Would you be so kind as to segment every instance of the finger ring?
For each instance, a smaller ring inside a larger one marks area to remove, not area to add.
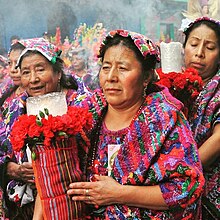
[[[88,200],[90,201],[91,200],[91,196],[88,196]]]
[[[89,193],[89,189],[86,189],[85,192],[86,197]]]
[[[32,179],[35,180],[35,176],[33,176]]]

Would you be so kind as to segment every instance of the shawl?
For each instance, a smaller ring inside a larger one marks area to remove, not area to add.
[[[204,87],[197,98],[189,115],[189,120],[192,130],[194,134],[194,137],[199,147],[211,136],[213,128],[215,124],[220,123],[220,69],[217,73]],[[220,218],[220,206],[219,202],[220,194],[220,188],[219,184],[220,176],[220,161],[218,158],[212,165],[209,171],[204,171],[204,175],[206,179],[206,183],[205,192],[203,196],[203,206],[207,210],[209,210],[209,213],[215,214],[217,220]]]
[[[156,185],[160,186],[163,197],[170,209],[166,211],[152,210],[117,204],[104,207],[102,216],[96,219],[193,219],[196,215],[196,219],[200,219],[200,197],[203,191],[204,181],[201,164],[195,142],[191,134],[190,127],[185,117],[181,111],[182,105],[178,100],[171,96],[167,89],[163,87],[159,87],[161,91],[153,92],[147,95],[146,99],[141,109],[125,131],[122,130],[114,132],[110,131],[106,132],[105,126],[101,125],[96,154],[92,170],[88,170],[88,179],[92,174],[107,175],[107,160],[108,144],[117,144],[121,139],[121,146],[116,157],[115,157],[111,173],[111,177],[121,184],[126,185],[141,185],[145,186]],[[93,107],[92,112],[100,116],[100,102],[104,99],[102,94],[96,93],[96,100],[100,101]]]

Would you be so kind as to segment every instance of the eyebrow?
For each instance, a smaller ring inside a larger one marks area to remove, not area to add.
[[[214,41],[213,40],[205,39],[205,42],[212,43],[216,45],[218,43]],[[199,40],[203,40],[196,36],[191,36],[189,39],[189,40],[193,38],[194,39]]]

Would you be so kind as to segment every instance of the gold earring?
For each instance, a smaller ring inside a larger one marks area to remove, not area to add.
[[[144,88],[143,95],[144,99],[145,98],[147,93],[148,86],[147,84]]]
[[[57,87],[57,91],[61,92],[59,91],[61,91],[60,78],[58,80]]]

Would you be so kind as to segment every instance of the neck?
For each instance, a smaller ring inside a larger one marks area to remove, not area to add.
[[[141,100],[134,105],[128,108],[124,109],[119,109],[112,107],[114,106],[109,105],[108,108],[106,115],[104,119],[106,126],[109,130],[115,131],[120,130],[127,127],[131,124],[132,120],[136,118],[137,114],[141,108],[144,100]]]
[[[25,90],[23,87],[19,86],[18,87],[15,92],[16,95],[18,95],[24,92]]]
[[[87,73],[85,69],[81,70],[75,71],[76,75],[80,77],[84,77],[82,76],[86,75],[86,73]]]

